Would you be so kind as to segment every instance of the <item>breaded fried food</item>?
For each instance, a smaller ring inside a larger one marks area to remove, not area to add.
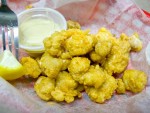
[[[61,59],[62,61],[62,66],[61,70],[66,70],[70,64],[71,60],[72,59]]]
[[[113,40],[115,39],[111,33],[105,28],[101,28],[96,35],[96,40],[95,49],[90,53],[90,57],[93,62],[101,63],[101,61],[105,59],[105,58],[110,52],[113,44]]]
[[[117,87],[116,92],[119,94],[124,94],[125,92],[126,91],[124,81],[123,83],[122,79],[117,79]]]
[[[80,92],[85,90],[91,100],[98,103],[103,103],[112,97],[115,91],[119,94],[124,94],[127,90],[132,92],[137,93],[143,90],[147,82],[147,77],[145,73],[141,71],[135,70],[126,70],[122,78],[115,79],[113,75],[118,75],[122,73],[126,68],[128,64],[130,56],[130,51],[140,51],[142,48],[142,43],[139,38],[139,37],[136,33],[129,37],[123,33],[119,37],[115,37],[112,33],[105,28],[100,29],[97,34],[90,34],[88,30],[80,30],[80,24],[72,21],[68,21],[68,29],[56,32],[49,37],[44,40],[45,53],[39,58],[37,60],[42,72],[46,76],[41,76],[36,82],[34,87],[37,94],[41,99],[46,100],[53,100],[59,102],[64,102],[70,103],[74,101],[76,97],[80,98],[82,96]],[[34,63],[31,65],[32,62],[30,62],[28,68],[31,74],[36,69],[32,69]],[[41,72],[37,72],[39,73],[31,76],[37,76]]]
[[[69,52],[71,56],[75,56],[84,55],[91,51],[93,48],[95,44],[94,37],[94,35],[90,34],[89,35],[89,31],[84,31],[77,29],[70,29],[70,31],[68,30],[69,33],[71,30],[74,30],[74,32],[71,37],[67,38],[67,40],[65,42],[65,49]]]
[[[100,58],[105,58],[107,54],[108,55],[110,53],[112,45],[112,42],[105,40],[99,40],[99,41],[95,46],[95,52],[100,56],[102,57]]]
[[[33,78],[37,78],[41,73],[42,72],[39,65],[38,65],[37,61],[30,57],[23,57],[22,56],[21,61],[22,66],[23,64],[24,70],[25,75],[29,76]]]
[[[72,73],[76,74],[80,73],[84,73],[85,72],[89,69],[90,65],[90,60],[88,58],[82,57],[74,57],[71,61],[69,66],[68,67],[69,72]]]
[[[96,46],[95,44],[95,50],[93,50],[90,54],[90,59],[94,62],[101,63],[102,61],[103,60],[104,60],[106,56],[110,53],[112,45],[112,42],[107,41],[99,40],[99,42],[97,42]]]
[[[124,74],[123,75],[123,81],[125,85],[126,90],[128,90],[134,93],[137,93],[142,91],[145,87],[147,83],[147,75],[142,71],[138,70],[134,70],[130,69],[131,70],[125,70]]]
[[[112,46],[112,45],[114,38],[112,34],[106,29],[105,28],[101,28],[97,34],[96,35],[97,42],[95,46],[95,52],[103,58],[110,53]]]
[[[55,88],[55,80],[48,77],[42,76],[40,76],[36,82],[35,81],[34,89],[39,97],[44,100],[48,101],[48,100],[52,99],[51,93]]]
[[[68,37],[66,36],[65,36],[64,32],[66,31],[60,31],[62,32],[57,32],[53,33],[50,37],[44,39],[43,44],[44,42],[45,51],[47,52],[52,56],[56,57],[60,57],[63,52],[65,51],[63,46],[62,45],[66,39]]]
[[[102,59],[105,59],[103,58],[98,54],[94,51],[96,50],[94,50],[89,53],[89,54],[91,61],[98,63],[100,63]]]
[[[97,40],[102,40],[100,39],[104,40],[107,40],[112,38],[113,37],[112,33],[108,30],[106,28],[102,27],[102,29],[101,27],[96,35]]]
[[[52,56],[47,53],[44,53],[41,58],[40,61],[40,66],[43,73],[47,76],[51,78],[56,78],[61,70],[63,65],[63,61],[61,59],[52,57]]]
[[[88,71],[89,67],[90,69],[90,60],[88,58],[82,57],[74,57],[71,61],[69,66],[68,67],[68,71],[71,73],[73,77],[76,81],[80,81],[80,79],[85,72]]]
[[[62,101],[66,101],[68,103],[73,102],[75,97],[76,96],[81,95],[79,91],[77,90],[76,89],[78,85],[78,83],[72,78],[71,74],[67,73],[69,72],[64,71],[62,72],[60,72],[56,80],[56,86],[54,91],[51,92],[53,93],[51,93],[54,100],[59,101],[59,102]]]
[[[117,83],[114,77],[107,74],[106,77],[106,81],[105,82],[101,87],[97,88],[86,86],[85,85],[85,90],[91,100],[98,103],[104,103],[105,101],[106,100],[111,98],[113,94],[117,87]]]
[[[85,85],[86,86],[93,86],[95,88],[100,88],[98,87],[102,86],[103,82],[104,83],[106,79],[105,75],[106,77],[106,74],[102,68],[101,69],[99,65],[95,65],[97,66],[91,66],[89,70],[84,74],[83,75],[80,80],[80,83]]]
[[[131,50],[134,51],[138,52],[139,51],[142,49],[142,41],[140,39],[138,34],[136,33],[133,34],[133,35],[129,37],[129,42],[131,46]]]
[[[70,29],[80,29],[81,27],[79,23],[71,20],[68,20],[67,23],[67,28]]]
[[[64,59],[67,59],[72,57],[73,56],[85,55],[86,54],[90,51],[92,50],[95,45],[95,40],[94,35],[90,34],[89,35],[89,30],[83,31],[79,29],[67,29],[69,30],[65,30],[58,32],[56,32],[49,37],[44,40],[44,45],[46,53],[47,52],[51,55],[55,57],[60,57]]]
[[[110,74],[114,74],[123,72],[127,66],[129,61],[129,53],[131,49],[130,42],[129,44],[128,38],[125,34],[121,34],[120,38],[115,40],[113,43],[113,45],[110,53],[107,57],[107,58],[103,63],[102,65],[106,71]]]

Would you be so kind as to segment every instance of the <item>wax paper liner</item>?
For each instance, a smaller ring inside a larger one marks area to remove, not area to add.
[[[39,7],[48,7],[55,8],[63,14],[67,20],[69,19],[77,21],[81,23],[83,29],[90,29],[92,33],[96,33],[100,27],[107,27],[110,31],[118,36],[122,33],[129,35],[133,34],[134,32],[138,32],[141,39],[143,43],[143,49],[138,53],[131,52],[130,62],[127,68],[138,69],[144,71],[148,76],[148,82],[146,88],[142,92],[137,94],[127,93],[123,95],[115,95],[109,100],[102,104],[95,103],[91,101],[84,92],[82,99],[76,99],[73,103],[69,104],[64,102],[58,103],[52,101],[46,102],[38,98],[33,88],[35,79],[27,78],[29,79],[23,77],[19,79],[14,81],[8,82],[1,78],[0,79],[0,113],[10,112],[13,113],[84,113],[82,112],[91,113],[149,113],[150,109],[150,78],[149,80],[150,74],[150,30],[150,18],[147,18],[141,10],[134,4],[129,0],[123,0],[125,1],[117,0],[83,0],[75,1],[73,0],[68,2],[65,0],[28,0],[24,1],[18,0],[9,0],[9,6],[17,13],[18,13],[25,9],[26,6]],[[23,55],[23,53],[20,54]]]

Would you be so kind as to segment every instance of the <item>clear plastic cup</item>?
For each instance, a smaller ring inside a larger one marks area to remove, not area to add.
[[[18,15],[19,26],[24,22],[26,22],[28,20],[38,18],[49,19],[53,21],[57,24],[59,25],[60,29],[60,30],[67,29],[67,23],[63,15],[57,11],[53,9],[47,8],[31,8],[33,9],[26,10],[22,12],[19,14]],[[20,48],[25,50],[30,56],[36,56],[44,52],[44,46],[43,44],[34,46],[28,45],[25,44],[20,41],[19,42],[19,46]],[[25,37],[22,37],[19,33],[19,40],[20,40]],[[24,40],[26,40],[25,38]],[[43,43],[42,41],[41,43]]]

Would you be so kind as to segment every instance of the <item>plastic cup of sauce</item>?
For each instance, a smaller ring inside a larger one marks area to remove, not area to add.
[[[57,11],[53,9],[47,8],[31,8],[33,9],[26,10],[18,14],[19,28],[19,47],[22,49],[26,50],[29,55],[32,56],[36,56],[44,52],[44,47],[43,40],[47,37],[48,37],[53,33],[56,31],[64,30],[67,29],[67,24],[65,19],[63,15]]]

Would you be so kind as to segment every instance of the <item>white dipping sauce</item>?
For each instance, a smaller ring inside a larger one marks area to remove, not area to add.
[[[24,45],[31,46],[36,46],[43,45],[43,42],[44,38],[48,37],[53,33],[56,31],[59,31],[60,30],[60,26],[54,22],[50,20],[42,18],[33,18],[35,19],[31,19],[26,21],[21,24],[19,28],[20,42],[21,43]]]

